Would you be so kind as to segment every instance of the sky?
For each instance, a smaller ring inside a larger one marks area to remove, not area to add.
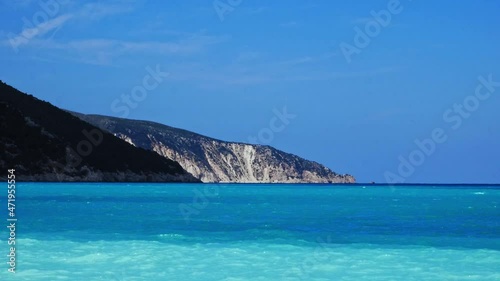
[[[359,182],[402,183],[500,183],[500,16],[500,2],[492,0],[436,1],[424,0],[306,1],[213,0],[205,1],[148,1],[0,0],[0,80],[59,107],[79,112],[153,121],[189,130],[223,140],[269,145],[323,164],[336,172],[353,174]]]

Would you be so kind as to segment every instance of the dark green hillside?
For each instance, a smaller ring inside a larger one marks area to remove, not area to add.
[[[96,127],[48,103],[23,93],[0,81],[0,170],[15,168],[19,178],[27,180],[125,181],[197,181],[184,170],[178,163],[160,156],[154,152],[135,147],[109,133],[102,131]]]

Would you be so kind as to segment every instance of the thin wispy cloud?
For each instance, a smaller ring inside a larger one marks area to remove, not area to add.
[[[332,78],[349,78],[368,77],[372,77],[381,75],[389,73],[394,73],[399,71],[403,68],[401,67],[395,66],[392,66],[388,67],[382,67],[374,69],[368,70],[359,71],[339,72],[333,72],[328,75]]]
[[[183,63],[171,64],[172,77],[178,80],[189,81],[215,87],[253,85],[284,81],[316,81],[375,75],[374,71],[354,72],[337,72],[333,73],[324,68],[325,64],[336,57],[336,53],[309,54],[288,58],[257,50],[242,51],[231,57],[225,55],[225,63],[221,62],[215,65],[209,63],[211,57],[215,54],[224,61],[224,54],[210,52],[216,49],[209,47],[225,42],[230,42],[230,37],[222,35],[210,35],[205,31],[199,31],[195,33],[179,30],[175,30],[165,25],[164,20],[157,17],[150,20],[124,36],[120,34],[116,34],[111,37],[78,38],[77,30],[74,38],[63,40],[51,37],[47,39],[44,35],[71,22],[80,21],[94,23],[103,18],[125,14],[133,11],[135,7],[132,1],[126,1],[94,2],[80,5],[69,13],[60,16],[40,25],[37,30],[37,36],[27,42],[25,47],[32,47],[37,48],[37,56],[42,56],[49,62],[66,61],[78,63],[111,66],[116,66],[124,62],[137,61],[146,56],[163,60],[168,56],[174,60],[182,57]],[[300,24],[294,20],[281,23],[281,27],[295,27]],[[136,38],[143,38],[139,30],[147,30],[149,37],[155,39],[143,41]],[[244,10],[254,9],[251,13],[255,14],[265,11],[267,7],[248,8]],[[80,25],[71,25],[76,30]]]
[[[248,7],[244,8],[244,10],[247,14],[251,14],[251,15],[255,14],[259,14],[264,12],[270,9],[268,8],[270,7],[263,6],[259,6],[261,7]]]
[[[223,88],[230,86],[248,86],[263,85],[271,83],[296,82],[308,82],[331,81],[343,79],[370,77],[396,72],[398,68],[383,68],[366,71],[352,72],[336,72],[330,73],[326,72],[306,73],[291,73],[288,71],[275,72],[265,71],[244,71],[232,68],[224,69],[213,69],[209,72],[195,72],[197,71],[182,72],[177,69],[172,69],[176,74],[171,78],[186,81],[195,81],[201,86],[212,89]]]
[[[395,67],[383,67],[375,69],[358,71],[340,71],[334,72],[314,67],[321,64],[327,60],[336,56],[333,52],[314,56],[307,56],[276,61],[268,61],[266,57],[261,57],[257,60],[241,60],[237,63],[212,66],[209,66],[199,62],[192,64],[172,64],[169,69],[173,74],[171,79],[181,81],[189,81],[203,88],[212,89],[223,89],[229,86],[248,86],[263,85],[271,83],[278,83],[298,81],[313,82],[368,77],[372,77],[398,71],[401,68]],[[253,57],[252,52],[242,54],[245,56]]]
[[[17,47],[29,44],[33,38],[41,37],[52,31],[60,29],[69,19],[73,18],[73,15],[69,14],[65,14],[55,18],[39,24],[39,25],[33,27],[29,27],[23,30],[18,34],[14,36],[8,36],[11,37],[2,43],[7,44],[14,46],[12,47]]]
[[[234,60],[234,62],[239,63],[244,62],[253,61],[262,57],[262,54],[258,52],[250,51],[245,51],[247,52],[242,52],[238,54],[238,55]]]
[[[133,4],[129,1],[114,1],[107,3],[96,2],[88,3],[80,6],[68,5],[73,2],[65,2],[56,7],[60,14],[50,15],[40,6],[40,10],[35,13],[43,12],[47,19],[35,25],[33,22],[23,23],[24,29],[17,33],[11,32],[7,35],[8,39],[1,41],[1,45],[7,45],[16,49],[22,46],[26,46],[33,44],[40,46],[40,42],[32,39],[41,39],[45,38],[47,40],[52,39],[57,31],[73,21],[84,21],[97,20],[107,16],[129,12],[133,10]],[[24,0],[18,3],[18,5],[28,6],[35,5],[35,1]],[[61,12],[64,10],[71,10],[64,13]],[[29,17],[27,17],[29,22]]]
[[[306,64],[323,62],[337,56],[337,54],[335,53],[325,53],[320,55],[312,56],[305,56],[301,57],[293,58],[286,60],[275,62],[276,65],[283,66],[293,66]]]
[[[300,65],[313,62],[315,60],[311,57],[309,56],[305,56],[303,57],[295,58],[287,60],[276,62],[277,65],[287,66],[291,66]]]
[[[31,43],[34,45],[38,44],[38,48],[48,51],[51,56],[63,59],[91,64],[108,65],[112,64],[116,59],[122,56],[130,56],[146,54],[153,55],[186,55],[200,52],[209,46],[222,42],[225,38],[203,35],[191,36],[174,41],[167,42],[163,41],[134,41],[107,39],[95,39],[75,40],[66,42],[35,40]]]
[[[104,3],[98,2],[92,3],[88,3],[83,6],[77,14],[81,18],[89,20],[95,20],[104,17],[112,15],[126,13],[131,12],[135,9],[133,3],[129,1],[114,3]]]
[[[280,26],[283,27],[289,28],[296,27],[299,25],[296,21],[288,21],[290,22],[281,23]]]
[[[365,25],[371,22],[377,22],[377,20],[373,17],[359,17],[354,19],[349,22],[353,25]],[[401,23],[392,23],[387,27],[391,28],[398,27],[406,27],[406,25]]]
[[[360,24],[362,25],[374,20],[373,18],[367,17],[358,17],[360,18],[356,18],[351,21],[351,24],[357,25]]]
[[[12,7],[19,8],[24,8],[28,7],[33,4],[37,2],[36,0],[14,0],[16,1],[10,0],[1,0],[0,3],[0,4],[5,5]]]

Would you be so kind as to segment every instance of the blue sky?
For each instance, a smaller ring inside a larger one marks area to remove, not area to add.
[[[500,17],[500,2],[491,0],[473,1],[393,1],[274,1],[225,0],[215,1],[112,1],[32,0],[13,1],[0,0],[0,80],[60,107],[76,111],[155,121],[225,140],[266,144],[324,164],[337,172],[353,174],[360,182],[385,182],[396,176],[397,181],[433,183],[500,183],[500,87],[492,93],[483,85],[483,100],[475,96],[479,76],[500,82]],[[122,97],[144,88],[145,77],[158,68],[162,74],[152,81],[139,99],[125,104]],[[442,129],[447,139],[425,151],[414,142],[431,138],[435,129]],[[269,123],[285,108],[288,113],[295,116],[277,129]],[[462,116],[453,106],[463,104],[466,99],[470,104]],[[357,49],[347,59],[343,46]],[[365,34],[365,42],[355,41],[359,30]],[[374,14],[391,15],[379,20]]]

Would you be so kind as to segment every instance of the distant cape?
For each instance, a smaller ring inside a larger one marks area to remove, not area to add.
[[[269,146],[223,141],[212,138],[188,131],[153,122],[133,120],[97,115],[88,115],[72,112],[75,116],[113,134],[118,137],[137,147],[153,151],[165,157],[176,161],[187,171],[204,182],[211,183],[217,182],[232,183],[355,183],[354,177],[347,174],[339,174],[318,163],[304,159],[298,156],[281,151]]]
[[[16,169],[17,180],[25,181],[155,182],[196,182],[219,183],[355,183],[354,177],[347,174],[339,174],[320,164],[276,149],[268,146],[222,141],[195,133],[153,122],[133,120],[96,115],[87,115],[60,109],[46,102],[24,93],[0,81],[0,169]],[[0,175],[0,179],[4,179],[7,175]]]

